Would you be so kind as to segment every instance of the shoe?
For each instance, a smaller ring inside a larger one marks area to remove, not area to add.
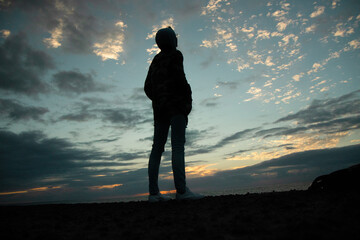
[[[167,196],[163,195],[160,193],[156,194],[158,195],[149,195],[148,200],[150,202],[165,202],[171,200],[171,198]]]
[[[196,200],[204,198],[206,196],[203,196],[203,195],[191,192],[189,188],[186,188],[185,194],[184,192],[183,194],[177,193],[176,196],[176,200],[180,201],[185,200]]]

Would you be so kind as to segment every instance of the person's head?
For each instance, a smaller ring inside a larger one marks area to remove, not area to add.
[[[161,50],[171,50],[176,49],[177,45],[177,38],[175,33],[173,29],[169,26],[169,27],[161,29],[157,32],[155,39],[156,43]]]

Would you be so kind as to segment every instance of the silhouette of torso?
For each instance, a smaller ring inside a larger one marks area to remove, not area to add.
[[[168,121],[173,115],[182,114],[186,116],[190,113],[192,100],[191,93],[191,89],[186,79],[183,67],[183,57],[181,52],[175,49],[171,51],[162,51],[154,57],[149,69],[145,84],[145,92],[152,101],[155,121]]]

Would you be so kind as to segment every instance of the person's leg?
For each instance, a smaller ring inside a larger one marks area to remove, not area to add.
[[[172,117],[170,123],[171,121],[171,133],[172,155],[172,165],[173,173],[174,177],[175,187],[178,193],[183,194],[186,190],[185,164],[184,155],[185,134],[186,128],[186,117],[182,115],[177,115]]]
[[[150,155],[148,167],[149,187],[149,192],[151,195],[155,195],[159,193],[158,183],[159,165],[160,167],[161,156],[164,151],[164,147],[167,140],[169,128],[169,124],[157,122],[155,122],[154,131],[154,136],[151,154]]]

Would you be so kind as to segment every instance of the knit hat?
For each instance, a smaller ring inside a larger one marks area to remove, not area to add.
[[[156,35],[155,40],[158,46],[161,50],[167,50],[176,49],[177,45],[177,38],[175,33],[173,29],[169,26],[170,27],[164,28],[159,30]]]

